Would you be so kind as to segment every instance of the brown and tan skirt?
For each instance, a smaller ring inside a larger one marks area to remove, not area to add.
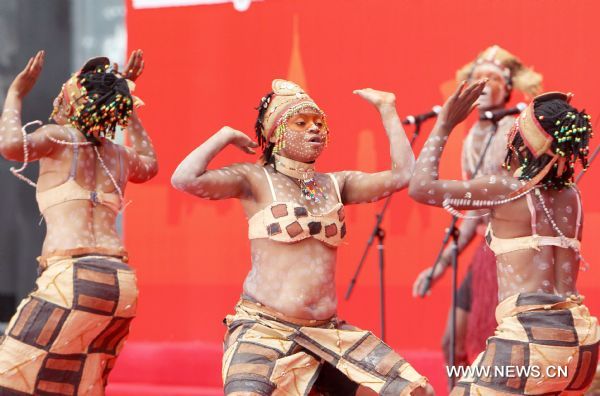
[[[87,256],[79,258],[57,257],[48,259],[48,265],[37,280],[35,290],[21,302],[0,343],[0,395],[103,395],[108,375],[111,370],[128,334],[130,322],[135,315],[138,292],[135,273],[129,266],[119,259],[100,256]]]
[[[367,387],[382,395],[408,395],[413,390],[426,384],[426,378],[417,373],[410,364],[370,332],[342,325],[336,320],[313,321],[294,319],[275,312],[257,303],[242,299],[236,307],[236,313],[225,318],[228,329],[224,342],[223,372],[224,391],[226,395],[234,395],[238,392],[251,392],[261,395],[307,395],[313,387],[327,395],[353,395],[359,385]]]
[[[487,340],[486,350],[480,354],[471,367],[472,371],[461,379],[451,393],[452,396],[477,395],[582,395],[592,382],[596,369],[600,336],[597,319],[591,316],[587,308],[582,304],[583,298],[579,296],[572,296],[568,298],[542,293],[522,293],[510,297],[501,302],[496,309],[496,317],[498,324],[495,334]]]

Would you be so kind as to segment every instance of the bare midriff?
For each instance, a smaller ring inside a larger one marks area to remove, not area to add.
[[[299,242],[293,243],[285,243],[263,239],[251,240],[252,268],[244,283],[244,294],[271,308],[288,316],[301,319],[327,319],[335,315],[337,307],[337,302],[334,279],[337,254],[337,249],[329,246],[313,238],[308,238]]]

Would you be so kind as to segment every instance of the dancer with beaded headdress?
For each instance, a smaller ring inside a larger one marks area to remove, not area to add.
[[[242,132],[224,127],[186,157],[173,174],[172,183],[178,189],[206,199],[238,198],[248,216],[252,258],[252,269],[245,280],[242,297],[233,314],[226,317],[227,329],[223,362],[224,392],[228,395],[265,395],[276,394],[305,395],[313,388],[325,394],[351,395],[361,385],[384,395],[423,394],[431,390],[425,379],[388,346],[370,332],[343,325],[335,318],[337,303],[334,279],[337,251],[346,234],[344,205],[376,201],[408,185],[414,163],[414,156],[396,113],[394,94],[367,89],[355,92],[378,109],[390,142],[391,169],[373,174],[351,171],[320,173],[316,171],[316,161],[328,142],[329,131],[323,111],[296,83],[274,79],[271,92],[261,100],[256,124],[257,144]],[[264,148],[260,163],[238,163],[216,170],[207,170],[208,163],[230,143],[251,155],[259,145]]]
[[[485,349],[485,340],[493,334],[496,326],[493,307],[498,303],[495,258],[492,251],[487,247],[483,235],[488,219],[484,217],[463,220],[459,227],[459,236],[458,249],[459,255],[474,239],[481,239],[459,289],[456,313],[457,324],[455,354],[457,364],[466,365]],[[477,102],[480,115],[488,111],[497,111],[506,108],[514,89],[520,91],[531,98],[541,91],[542,76],[523,64],[517,57],[501,47],[494,45],[481,52],[475,60],[467,64],[456,72],[456,81],[476,81],[485,77],[489,80]],[[478,176],[507,174],[502,166],[506,152],[508,134],[514,122],[514,117],[509,115],[494,122],[490,120],[478,120],[470,129],[462,147],[462,166],[463,178],[467,180]],[[452,248],[448,247],[444,252],[432,278],[433,283],[446,272],[451,262]],[[431,271],[431,266],[420,273],[413,286],[413,296],[422,295]],[[444,354],[448,360],[450,344],[450,321],[448,321],[443,339]],[[489,141],[489,148],[483,153]],[[481,161],[480,168],[476,168]]]
[[[157,173],[157,163],[153,147],[134,109],[139,100],[132,96],[133,82],[143,70],[142,52],[138,50],[133,53],[123,75],[111,66],[107,58],[95,58],[89,61],[64,84],[54,103],[54,110],[51,117],[56,123],[42,126],[29,135],[21,125],[22,101],[36,83],[44,62],[44,51],[37,53],[13,82],[8,91],[0,125],[0,154],[10,160],[25,162],[20,169],[11,168],[14,174],[36,188],[36,197],[47,228],[35,290],[21,302],[0,343],[0,395],[77,394],[103,395],[107,378],[126,339],[130,323],[136,313],[137,291],[135,272],[127,263],[127,255],[116,229],[116,218],[124,205],[123,194],[128,181],[140,183],[150,179]],[[40,174],[36,184],[20,173],[30,161],[40,161]],[[117,124],[125,128],[131,142],[130,148],[112,142]]]
[[[494,336],[488,338],[486,348],[473,363],[477,370],[466,373],[453,390],[452,395],[506,394],[582,394],[590,384],[595,373],[600,335],[596,318],[591,316],[577,291],[576,282],[581,258],[580,245],[583,216],[579,192],[572,182],[576,160],[587,168],[588,143],[592,133],[588,114],[571,106],[569,94],[549,93],[536,97],[515,121],[508,138],[508,149],[505,163],[509,173],[477,177],[469,181],[439,180],[439,162],[449,134],[456,125],[464,120],[476,106],[475,102],[484,89],[486,80],[480,80],[466,88],[463,82],[445,104],[416,164],[415,173],[410,183],[409,194],[418,201],[429,205],[442,206],[454,215],[461,216],[460,209],[472,210],[487,209],[490,221],[486,235],[487,243],[497,258],[499,303],[496,309],[497,327]],[[567,369],[567,375],[553,376],[551,371],[559,366]],[[504,371],[510,366],[520,370],[510,375]]]

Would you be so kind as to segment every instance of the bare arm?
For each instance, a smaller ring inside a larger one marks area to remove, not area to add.
[[[128,180],[134,183],[142,183],[147,181],[154,177],[158,171],[158,163],[154,147],[150,138],[142,124],[135,110],[134,110],[127,126],[125,130],[128,136],[131,146],[126,148],[127,155],[129,163],[129,173]]]
[[[391,169],[371,174],[357,171],[350,171],[340,172],[336,174],[342,188],[342,201],[347,204],[368,202],[372,202],[383,198],[407,186],[413,171],[415,160],[410,144],[397,114],[395,106],[395,96],[391,93],[367,89],[354,91],[360,96],[374,105],[380,114],[390,145]]]
[[[188,155],[179,165],[173,174],[171,180],[172,185],[177,189],[203,198],[212,199],[239,198],[247,196],[251,193],[250,185],[247,179],[244,166],[240,164],[236,164],[217,170],[207,170],[208,165],[216,155],[224,149],[227,145],[232,144],[249,154],[255,154],[254,148],[259,146],[245,134],[229,127],[224,127]]]
[[[130,142],[130,146],[125,148],[126,153],[129,165],[128,180],[134,183],[143,183],[153,178],[158,173],[158,163],[155,150],[151,140],[140,120],[136,110],[134,109],[125,130]],[[143,52],[139,49],[132,51],[127,64],[122,72],[122,76],[132,82],[138,79],[141,75],[144,69],[145,64],[143,58]],[[115,71],[118,71],[118,65],[114,63],[113,67]]]
[[[474,201],[491,201],[504,199],[512,191],[516,190],[519,186],[518,180],[509,176],[497,175],[484,176],[468,181],[446,180],[439,180],[439,162],[448,137],[454,126],[463,121],[475,107],[474,103],[485,85],[485,81],[479,81],[464,89],[463,83],[445,104],[436,124],[420,154],[415,167],[415,172],[409,186],[409,195],[418,202],[435,206],[442,206],[444,199],[465,199],[461,205],[456,205],[456,209],[478,209],[490,207],[480,203],[476,205]]]
[[[66,135],[62,128],[56,125],[46,125],[27,135],[24,140],[22,129],[22,121],[21,116],[23,99],[35,85],[43,66],[45,56],[43,51],[39,51],[34,57],[30,58],[25,68],[16,76],[7,93],[0,122],[0,155],[9,160],[16,161],[25,161],[25,150],[28,154],[27,162],[38,160],[43,157],[51,155],[56,145],[50,138],[64,139]]]

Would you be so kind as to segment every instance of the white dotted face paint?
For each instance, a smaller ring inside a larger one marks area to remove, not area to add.
[[[286,127],[283,136],[284,146],[281,150],[280,154],[285,157],[298,161],[306,163],[315,161],[320,155],[325,147],[327,133],[324,129],[324,123],[322,115],[311,110],[307,109],[289,117],[286,122]]]

